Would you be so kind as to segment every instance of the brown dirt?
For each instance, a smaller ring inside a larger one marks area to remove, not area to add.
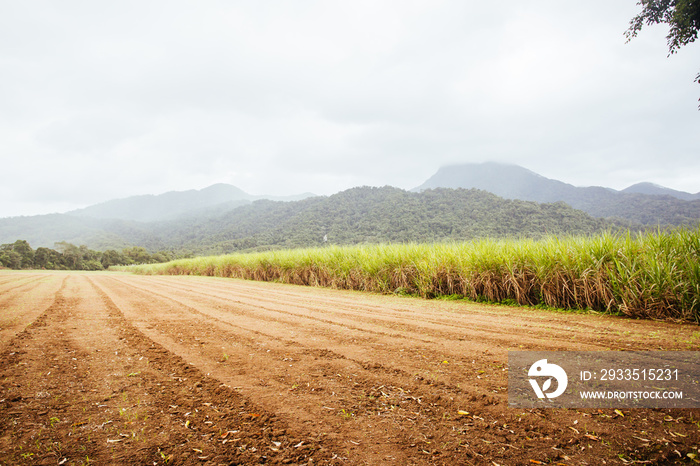
[[[619,414],[612,410],[514,409],[507,405],[507,350],[700,350],[700,329],[695,325],[630,320],[621,318],[480,305],[464,302],[435,301],[285,285],[199,277],[147,277],[113,273],[0,272],[0,463],[5,464],[418,464],[518,465],[523,464],[688,464],[700,445],[700,410],[634,409]]]

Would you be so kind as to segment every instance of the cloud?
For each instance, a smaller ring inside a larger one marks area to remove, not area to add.
[[[253,193],[288,194],[305,191],[327,194],[361,184],[415,187],[445,163],[496,160],[517,163],[546,175],[579,185],[597,184],[620,188],[643,179],[690,191],[700,191],[696,150],[699,145],[695,56],[686,50],[667,59],[664,28],[648,28],[627,45],[623,34],[638,7],[607,2],[505,1],[497,5],[473,1],[322,1],[90,2],[76,1],[8,2],[0,6],[0,132],[7,171],[23,175],[8,179],[1,188],[0,216],[63,210],[117,197],[203,187],[216,182],[229,182]]]

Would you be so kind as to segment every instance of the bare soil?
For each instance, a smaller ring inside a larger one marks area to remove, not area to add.
[[[507,404],[507,350],[700,350],[700,328],[696,325],[632,320],[622,318],[390,296],[226,279],[194,277],[148,277],[114,273],[0,272],[0,464],[205,464],[389,464],[504,465],[696,464],[688,454],[700,456],[700,410],[637,409],[633,410],[514,409]]]

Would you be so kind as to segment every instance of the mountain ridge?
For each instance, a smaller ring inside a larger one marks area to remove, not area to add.
[[[620,191],[621,192],[654,195],[662,195],[675,197],[682,200],[695,200],[700,199],[700,192],[694,194],[669,188],[650,182],[641,182],[630,186]]]
[[[198,211],[205,209],[212,209],[221,211],[247,204],[256,200],[263,199],[286,201],[294,201],[314,196],[311,192],[297,195],[285,196],[250,195],[239,188],[230,184],[218,183],[198,190],[194,189],[182,191],[170,191],[160,194],[151,194],[139,195],[105,201],[82,208],[66,212],[69,215],[102,219],[115,219],[145,222],[169,220]]]
[[[508,200],[481,190],[449,189],[437,188],[415,193],[389,186],[352,188],[329,196],[310,197],[300,201],[286,202],[261,199],[221,212],[206,213],[153,222],[106,219],[60,214],[22,218],[19,222],[0,218],[0,243],[11,243],[18,239],[26,239],[32,247],[49,247],[60,241],[84,245],[96,250],[119,249],[130,246],[140,246],[152,251],[188,251],[193,254],[218,254],[259,249],[319,246],[325,244],[324,237],[333,244],[349,244],[387,242],[429,242],[447,240],[467,240],[479,237],[537,237],[548,234],[586,234],[630,226],[619,222],[594,218],[563,203],[542,204],[533,202]]]
[[[422,185],[410,191],[387,186],[381,188],[357,187],[328,196],[299,195],[283,197],[250,195],[232,185],[217,184],[198,190],[172,191],[158,195],[142,195],[108,201],[65,213],[0,219],[0,243],[11,243],[18,239],[26,240],[33,246],[51,247],[56,241],[83,244],[97,250],[139,246],[152,250],[187,250],[199,253],[221,253],[262,248],[320,245],[324,236],[349,244],[356,242],[435,241],[446,239],[469,239],[480,235],[493,236],[587,233],[607,228],[631,228],[635,230],[659,226],[700,224],[700,199],[683,200],[672,196],[669,189],[648,183],[633,185],[625,193],[602,187],[578,187],[545,177],[520,166],[488,163],[453,165],[441,168]]]
[[[650,182],[645,181],[639,182],[621,190],[600,186],[577,186],[554,179],[549,178],[516,164],[493,162],[485,162],[481,163],[460,163],[444,165],[421,185],[410,190],[419,191],[426,188],[443,187],[457,187],[483,189],[490,192],[495,184],[490,176],[496,173],[502,177],[505,171],[507,179],[509,174],[511,179],[506,181],[511,182],[520,178],[520,182],[524,181],[525,175],[542,180],[565,189],[586,189],[590,188],[622,193],[633,193],[653,195],[667,195],[683,200],[693,200],[700,199],[700,192],[694,194],[688,192],[676,190]],[[470,170],[476,173],[471,179],[467,176],[467,180],[472,182],[470,187],[463,186],[465,179],[465,170]],[[462,183],[453,182],[449,184],[449,180],[460,179]],[[436,178],[440,178],[443,183],[437,183]],[[444,180],[448,180],[446,185]]]
[[[348,244],[390,242],[429,242],[449,239],[466,240],[484,236],[498,237],[513,236],[526,236],[535,237],[547,234],[585,234],[620,227],[619,223],[593,218],[562,203],[542,204],[531,202],[506,200],[485,191],[440,189],[414,193],[390,186],[378,187],[355,187],[329,196],[320,196],[290,203],[262,200],[232,210],[222,216],[214,217],[198,222],[195,229],[184,223],[163,223],[157,233],[168,233],[171,246],[178,248],[191,248],[193,244],[198,245],[198,253],[215,254],[263,248],[291,248],[325,245],[324,237],[331,244]]]
[[[539,202],[564,202],[595,217],[615,217],[648,225],[672,225],[693,224],[700,221],[700,196],[660,187],[653,188],[651,182],[634,185],[622,191],[598,186],[580,187],[545,177],[518,165],[487,162],[480,164],[461,164],[444,166],[421,185],[411,190],[418,192],[430,188],[442,187],[446,188],[481,189],[505,198]],[[687,199],[680,199],[672,194],[682,195]],[[650,192],[637,192],[643,189]]]

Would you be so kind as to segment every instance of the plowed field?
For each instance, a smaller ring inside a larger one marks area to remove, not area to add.
[[[372,464],[483,464],[494,465],[547,464],[689,464],[700,445],[700,410],[631,410],[513,409],[507,405],[507,350],[700,350],[700,330],[697,325],[641,321],[605,316],[486,306],[463,302],[434,301],[268,283],[197,277],[148,277],[114,273],[0,272],[0,463],[4,464]]]

